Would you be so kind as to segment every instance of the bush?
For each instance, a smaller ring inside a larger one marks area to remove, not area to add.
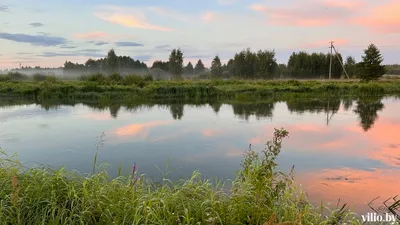
[[[122,84],[127,85],[134,85],[134,84],[140,87],[143,87],[145,84],[145,80],[142,76],[138,75],[127,75],[123,77]]]
[[[109,81],[119,83],[123,78],[121,74],[119,73],[113,73],[109,75],[108,78]]]
[[[10,72],[6,75],[7,77],[6,79],[13,81],[18,81],[27,80],[28,78],[28,76],[18,72]]]
[[[144,81],[153,81],[153,78],[151,74],[146,74],[144,77]]]
[[[107,79],[107,78],[104,74],[100,73],[94,73],[96,74],[91,74],[87,76],[85,76],[87,82],[88,81],[93,82],[97,82],[103,84]]]
[[[33,76],[33,80],[36,81],[42,81],[46,80],[46,75],[38,73],[35,73]]]

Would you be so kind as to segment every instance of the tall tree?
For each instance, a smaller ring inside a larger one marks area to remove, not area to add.
[[[119,68],[119,65],[118,58],[114,50],[115,49],[111,49],[108,53],[106,58],[107,66],[110,72],[117,72]]]
[[[383,76],[387,71],[385,67],[381,65],[383,61],[383,58],[379,50],[374,44],[370,44],[367,49],[364,50],[364,55],[362,56],[361,69],[362,74],[360,74],[360,76],[363,81],[367,81],[376,80]]]
[[[191,62],[189,62],[185,68],[184,71],[184,73],[189,75],[193,75],[194,71],[194,68]]]
[[[205,67],[202,61],[200,60],[202,59],[199,59],[195,67],[195,74],[199,74],[204,72],[205,71]]]
[[[169,70],[172,75],[178,75],[178,76],[183,74],[183,54],[181,50],[179,49],[173,49],[169,57]]]
[[[211,69],[211,74],[214,76],[221,76],[222,74],[222,64],[220,59],[218,55],[216,56],[215,57],[212,62]]]
[[[347,73],[348,73],[349,77],[355,77],[356,75],[356,63],[355,59],[351,56],[348,56],[346,59],[346,61],[344,65],[345,68]]]

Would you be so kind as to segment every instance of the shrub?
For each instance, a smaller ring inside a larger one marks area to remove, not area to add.
[[[119,83],[123,78],[121,74],[119,73],[113,73],[109,75],[108,78],[109,81]]]
[[[92,82],[97,82],[103,84],[107,79],[107,78],[104,74],[100,73],[94,73],[96,74],[91,74],[87,76],[86,75],[86,80]]]
[[[122,84],[127,85],[134,85],[134,84],[140,87],[143,87],[145,84],[145,80],[142,76],[138,75],[127,75],[123,77]]]
[[[146,74],[144,77],[144,81],[153,81],[153,78],[151,74]]]
[[[46,75],[38,73],[35,73],[33,76],[33,80],[36,81],[42,81],[46,80]]]

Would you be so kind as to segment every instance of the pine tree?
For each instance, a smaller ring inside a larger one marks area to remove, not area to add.
[[[364,81],[370,81],[379,79],[381,77],[387,72],[385,67],[380,64],[383,62],[383,58],[379,50],[374,44],[370,44],[367,49],[364,50],[365,55],[363,57],[362,55],[361,70],[360,78]]]
[[[205,67],[202,61],[200,60],[202,59],[199,59],[195,67],[195,74],[203,73],[205,71]]]
[[[185,68],[184,70],[185,74],[192,75],[193,75],[194,71],[194,68],[191,62],[189,62]]]
[[[212,62],[211,69],[211,74],[214,76],[220,76],[222,73],[222,64],[218,55],[216,56],[215,57]]]

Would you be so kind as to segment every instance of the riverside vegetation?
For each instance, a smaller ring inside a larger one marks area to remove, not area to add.
[[[305,194],[295,184],[293,176],[293,170],[289,173],[279,172],[275,161],[281,150],[283,139],[287,137],[289,133],[283,129],[275,129],[273,140],[267,142],[265,148],[260,155],[250,148],[246,153],[235,179],[231,181],[212,180],[203,178],[198,171],[193,172],[192,177],[175,182],[168,179],[168,173],[164,173],[162,181],[156,182],[138,174],[138,168],[135,163],[129,176],[122,176],[120,168],[116,178],[110,178],[105,167],[96,165],[97,151],[93,167],[93,173],[84,175],[61,168],[56,170],[45,167],[24,168],[15,157],[9,157],[3,151],[0,160],[0,218],[1,224],[11,224],[15,225],[24,224],[344,224],[362,224],[355,215],[351,213],[346,205],[338,205],[335,210],[323,205],[315,207],[308,202]],[[96,143],[98,150],[104,143],[101,137]]]
[[[109,75],[97,74],[87,76],[75,81],[63,81],[54,79],[54,77],[47,78],[42,81],[25,81],[15,74],[6,76],[15,78],[0,82],[0,95],[5,96],[9,96],[28,97],[38,99],[60,98],[79,99],[122,99],[145,98],[172,98],[176,97],[191,98],[213,98],[220,97],[239,98],[245,96],[252,98],[270,96],[275,94],[296,93],[305,93],[323,95],[364,95],[387,94],[396,94],[400,93],[400,79],[381,80],[373,82],[367,83],[360,82],[356,80],[326,81],[308,81],[288,80],[284,81],[264,80],[194,80],[160,81],[155,81],[149,76],[141,77],[143,76],[113,74]]]

